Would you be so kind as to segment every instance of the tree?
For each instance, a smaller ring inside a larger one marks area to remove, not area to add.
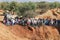
[[[21,15],[24,15],[26,11],[30,10],[34,10],[35,8],[35,4],[31,2],[27,3],[22,3],[22,6],[21,4],[19,8],[18,6],[19,12],[20,10]]]
[[[16,11],[17,7],[17,2],[16,2],[13,1],[9,3],[9,6],[10,10],[15,11]]]

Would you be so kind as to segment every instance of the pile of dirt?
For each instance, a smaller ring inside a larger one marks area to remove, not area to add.
[[[44,18],[42,19],[48,19],[46,18],[51,19],[60,19],[59,16],[60,18],[60,15],[57,11],[60,9],[56,10],[58,9],[53,9],[49,10],[41,15],[36,16],[35,18],[42,18],[40,19]]]

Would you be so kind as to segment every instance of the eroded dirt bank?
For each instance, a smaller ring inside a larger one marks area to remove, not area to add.
[[[0,40],[60,40],[59,37],[60,39],[59,35],[59,31],[54,27],[50,26],[42,26],[39,28],[27,27],[28,26],[24,26],[26,27],[18,25],[10,26],[6,26],[1,23],[0,24]]]

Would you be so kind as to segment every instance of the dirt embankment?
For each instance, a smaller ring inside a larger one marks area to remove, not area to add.
[[[50,19],[58,19],[56,20],[60,19],[60,9],[52,9],[50,10],[49,10],[46,12],[40,15],[37,15],[35,18],[47,19],[47,18]]]
[[[7,29],[9,28],[1,23],[0,24],[0,40],[29,40],[26,38],[21,38],[17,36],[14,35],[13,32],[12,32],[9,30]]]
[[[38,28],[36,28],[25,26],[16,25],[12,26],[6,26],[1,23],[0,24],[0,40],[60,40],[59,38],[59,34],[58,30],[54,27],[50,26],[42,26]]]

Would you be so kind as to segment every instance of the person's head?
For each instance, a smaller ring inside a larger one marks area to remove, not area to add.
[[[57,19],[52,19],[55,20]]]
[[[6,10],[7,13],[9,13],[9,10]]]

